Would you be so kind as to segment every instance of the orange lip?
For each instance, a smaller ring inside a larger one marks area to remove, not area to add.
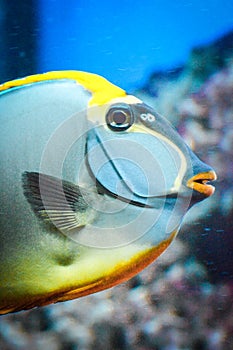
[[[209,181],[215,181],[217,178],[216,173],[213,171],[208,171],[210,172],[201,173],[197,174],[187,181],[187,187],[188,187],[197,191],[200,193],[204,194],[206,197],[210,196],[214,193],[215,189],[213,185],[208,184]]]

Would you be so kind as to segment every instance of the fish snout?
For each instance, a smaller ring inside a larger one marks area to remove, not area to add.
[[[214,181],[217,179],[217,176],[214,170],[210,170],[208,171],[199,173],[195,175],[188,180],[186,184],[187,187],[192,189],[196,191],[205,197],[209,197],[210,196],[214,193],[215,189],[215,187],[208,183]]]

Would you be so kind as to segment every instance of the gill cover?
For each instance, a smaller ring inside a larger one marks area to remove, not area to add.
[[[151,109],[144,104],[136,104],[114,103],[108,107],[105,113],[105,120],[103,124],[92,128],[88,133],[87,146],[87,151],[88,163],[94,176],[103,187],[115,195],[142,204],[146,204],[150,199],[178,192],[187,166],[186,160],[183,153],[171,139],[159,133],[152,130],[152,125],[154,130],[159,128],[159,124],[156,113],[151,114]],[[148,119],[149,124],[146,128],[142,123]],[[96,112],[98,115],[98,108]]]

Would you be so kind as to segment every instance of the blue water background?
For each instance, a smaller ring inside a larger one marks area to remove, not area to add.
[[[171,0],[142,1],[138,0],[117,1],[71,0],[40,0],[39,7],[40,34],[39,53],[39,71],[45,71],[59,69],[74,69],[94,72],[104,76],[116,84],[129,91],[142,86],[152,71],[160,69],[168,69],[183,64],[187,59],[191,49],[195,46],[205,44],[210,42],[233,28],[233,0],[213,0],[197,1],[181,0],[177,1]]]

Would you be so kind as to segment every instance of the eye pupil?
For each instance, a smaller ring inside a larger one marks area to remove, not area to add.
[[[113,112],[113,114],[112,118],[114,123],[118,125],[124,124],[126,121],[127,116],[126,115],[123,111],[122,111],[117,110]]]
[[[117,104],[111,106],[106,115],[106,122],[109,128],[113,131],[124,131],[128,129],[133,123],[133,116],[132,111],[130,106],[126,104]]]

